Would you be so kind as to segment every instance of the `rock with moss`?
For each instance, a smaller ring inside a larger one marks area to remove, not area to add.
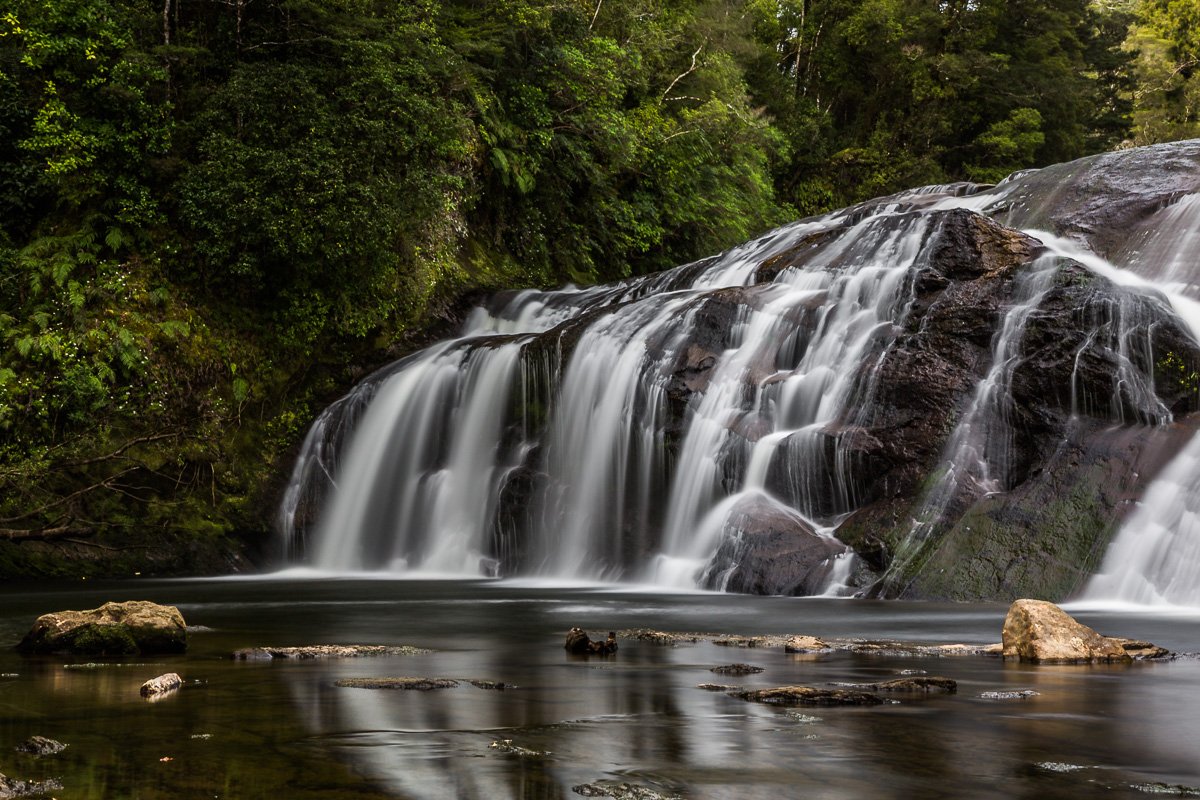
[[[18,651],[27,654],[64,654],[94,656],[144,655],[181,653],[186,650],[187,634],[184,618],[177,608],[146,601],[108,602],[98,608],[80,611],[70,610],[49,613],[38,618],[30,630],[17,646]]]

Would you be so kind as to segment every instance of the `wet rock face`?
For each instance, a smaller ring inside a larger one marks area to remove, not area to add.
[[[187,638],[185,621],[177,608],[144,601],[109,602],[96,609],[81,611],[62,611],[40,616],[16,648],[21,652],[31,654],[63,653],[85,655],[142,655],[180,653],[185,651]]]
[[[871,393],[855,406],[854,417],[846,420],[843,435],[853,461],[860,506],[881,498],[914,494],[920,482],[935,468],[955,419],[989,366],[992,339],[1004,308],[1012,301],[1014,276],[1032,262],[1040,246],[1033,240],[968,211],[944,212],[937,222],[928,265],[914,276],[912,304],[902,329],[871,376],[863,381]]]
[[[705,572],[702,583],[705,588],[756,594],[805,595],[818,593],[825,584],[835,558],[849,557],[846,546],[835,539],[817,534],[794,512],[761,496],[739,504],[728,517],[726,536]]]
[[[1122,151],[1049,167],[1022,177],[1019,189],[1005,202],[1011,211],[996,213],[1002,220],[1010,216],[1024,226],[1048,230],[1060,235],[1086,238],[1096,252],[1110,258],[1124,252],[1156,213],[1184,194],[1200,191],[1200,139]]]

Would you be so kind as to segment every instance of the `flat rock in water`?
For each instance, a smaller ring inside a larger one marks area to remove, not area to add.
[[[34,735],[22,743],[16,746],[15,751],[30,754],[37,756],[55,755],[65,750],[68,745],[53,739],[37,735]]]
[[[16,647],[20,652],[31,654],[63,653],[85,655],[127,655],[181,653],[186,650],[187,632],[183,616],[176,607],[159,605],[148,601],[109,602],[95,609],[79,611],[69,610],[42,615]]]
[[[1011,604],[1003,626],[1003,655],[1007,658],[1017,658],[1023,661],[1058,663],[1081,663],[1123,661],[1132,661],[1131,652],[1167,652],[1145,642],[1109,638],[1078,622],[1056,605],[1047,601],[1020,599]]]
[[[696,688],[707,691],[719,692],[731,692],[740,690],[741,687],[731,685],[708,683],[700,683]]]
[[[1010,700],[1025,699],[1033,697],[1040,696],[1039,692],[1032,690],[1004,690],[1000,691],[990,691],[984,692],[979,695],[981,699],[996,700]]]
[[[742,663],[736,663],[732,664],[713,667],[709,670],[714,673],[736,675],[754,674],[763,672],[764,668],[754,665]]]
[[[471,685],[479,689],[500,691],[518,688],[514,684],[496,681],[484,680],[476,680],[472,679],[467,681]]]
[[[539,751],[517,745],[510,739],[502,739],[493,741],[489,744],[489,748],[504,753],[521,757],[542,757],[550,754],[545,751]]]
[[[405,656],[427,654],[433,650],[407,646],[361,645],[316,645],[312,646],[246,648],[233,652],[232,659],[239,660],[269,661],[274,660],[295,660],[392,656]]]
[[[655,644],[674,646],[681,644],[693,644],[716,637],[716,634],[660,631],[652,629],[626,629],[618,632],[619,637],[625,639],[649,642]]]
[[[150,698],[157,698],[177,690],[182,686],[183,682],[181,676],[176,673],[167,673],[147,681],[140,687],[140,692],[143,697]]]
[[[731,696],[748,701],[783,706],[828,706],[851,705],[858,706],[883,704],[883,700],[875,694],[851,689],[802,686],[785,686],[772,688],[731,692]]]
[[[596,783],[576,785],[571,788],[573,792],[584,797],[605,798],[613,798],[613,800],[682,800],[678,795],[666,794],[647,786],[625,783],[596,782]]]
[[[347,679],[336,681],[334,685],[343,688],[381,689],[386,690],[407,690],[426,691],[458,687],[459,682],[453,679],[441,678],[406,677],[384,677],[382,678],[363,678]]]
[[[908,693],[955,693],[957,689],[957,682],[948,678],[932,676],[910,676],[877,683],[859,684],[850,684],[845,687],[868,691]]]

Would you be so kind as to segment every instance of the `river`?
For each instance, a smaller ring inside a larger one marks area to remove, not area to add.
[[[1050,798],[1200,796],[1200,659],[1113,666],[1034,666],[981,656],[788,655],[778,648],[732,648],[705,641],[673,647],[625,638],[614,657],[571,657],[561,648],[565,632],[577,624],[596,634],[631,628],[747,634],[805,633],[817,636],[975,644],[999,641],[1005,606],[656,592],[628,586],[546,585],[505,581],[261,578],[6,585],[0,590],[0,771],[13,779],[60,779],[59,800],[193,798],[573,798],[581,784],[624,783],[685,798]],[[126,599],[148,599],[179,606],[192,630],[186,656],[127,659],[124,665],[80,668],[65,657],[22,658],[11,649],[40,613]],[[908,669],[958,680],[958,691],[867,708],[787,709],[751,704],[696,685],[719,682],[754,687],[884,681]],[[1107,634],[1146,638],[1180,653],[1200,649],[1200,612],[1144,613],[1076,609],[1077,618]],[[296,662],[239,662],[228,658],[235,648],[322,643],[403,644],[432,649],[423,655]],[[501,681],[516,688],[489,691],[469,684],[430,692],[367,690],[334,686],[339,678],[413,676]],[[171,670],[185,677],[185,689],[155,704],[138,696],[141,682]],[[34,733],[70,744],[64,754],[38,759],[13,752],[16,745]],[[712,667],[736,662],[757,664],[764,672],[739,677],[713,674]],[[1038,695],[1016,700],[985,700],[984,692],[1034,690]],[[490,746],[505,740],[530,754]]]

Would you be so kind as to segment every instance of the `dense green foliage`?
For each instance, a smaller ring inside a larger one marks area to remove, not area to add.
[[[239,531],[258,536],[269,522],[273,483],[314,411],[364,367],[378,362],[468,290],[606,280],[652,271],[715,252],[779,222],[915,184],[962,179],[994,181],[1013,169],[1057,161],[1118,145],[1200,134],[1200,11],[1192,0],[512,0],[11,0],[0,17],[0,541],[76,542],[110,554],[168,534],[189,542]]]

